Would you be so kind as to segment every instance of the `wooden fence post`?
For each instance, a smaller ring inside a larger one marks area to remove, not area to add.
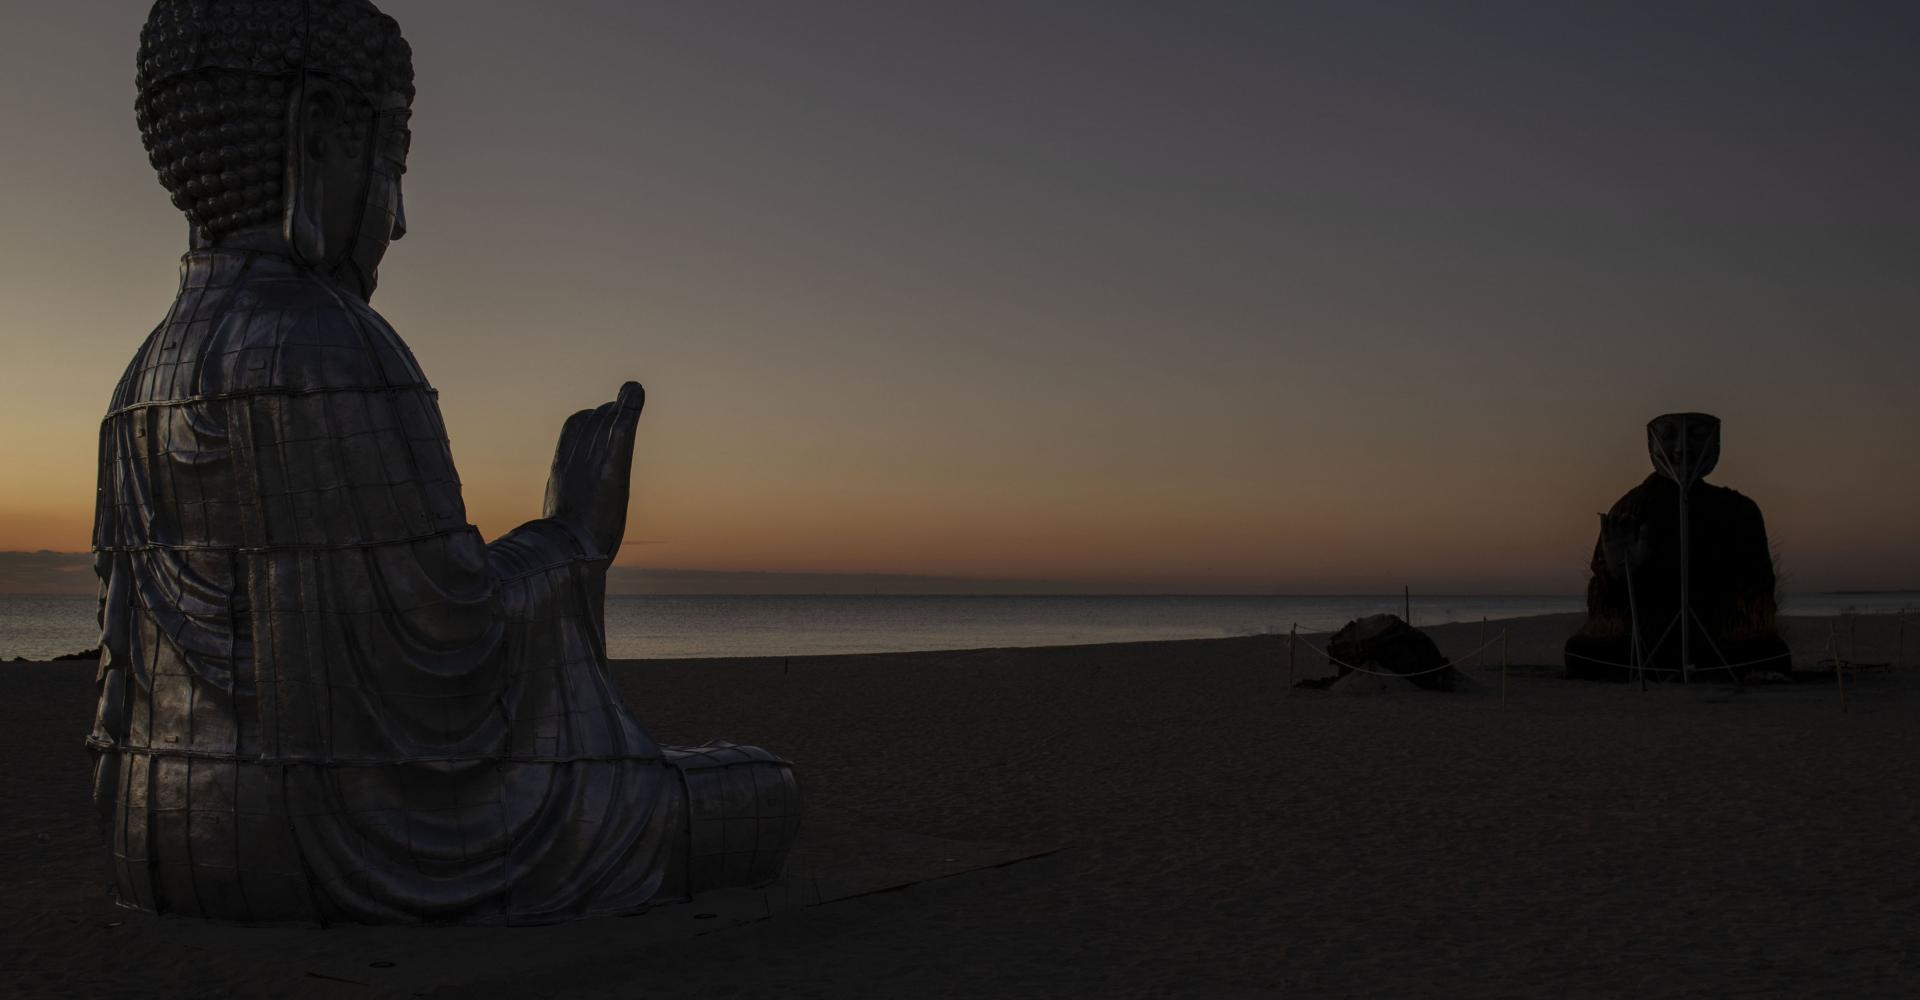
[[[1288,645],[1288,659],[1287,686],[1288,690],[1293,689],[1295,681],[1295,653],[1297,638],[1297,623],[1293,623],[1290,631]]]
[[[1904,606],[1900,613],[1897,626],[1896,651],[1892,663],[1892,670],[1898,670],[1903,657],[1904,649],[1904,632],[1908,611]]]
[[[1837,625],[1829,624],[1829,648],[1833,655],[1833,659],[1840,699],[1840,704],[1843,714],[1847,714],[1847,707],[1845,683],[1845,672],[1846,660],[1840,655],[1838,642]]]
[[[1508,649],[1508,631],[1504,627],[1501,639],[1502,648],[1501,657],[1501,703],[1504,710],[1507,705]]]

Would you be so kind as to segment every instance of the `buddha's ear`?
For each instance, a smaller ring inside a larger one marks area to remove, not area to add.
[[[324,265],[331,250],[327,238],[329,158],[334,151],[329,148],[344,110],[341,96],[330,82],[308,74],[292,91],[289,101],[287,181],[284,189],[289,192],[284,234],[295,257],[312,268]]]

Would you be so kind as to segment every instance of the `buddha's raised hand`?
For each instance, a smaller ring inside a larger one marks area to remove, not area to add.
[[[601,556],[611,560],[621,545],[627,516],[633,448],[637,423],[645,402],[645,392],[637,382],[624,383],[616,400],[572,415],[563,426],[546,491],[544,516],[568,525],[592,541]]]

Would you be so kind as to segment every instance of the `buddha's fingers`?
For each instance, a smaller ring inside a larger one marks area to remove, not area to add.
[[[573,414],[564,422],[550,471],[544,506],[544,517],[561,517],[571,493],[569,482],[573,477],[576,456],[583,443],[583,435],[595,411],[591,409],[583,409]]]
[[[637,426],[645,401],[644,389],[637,383],[629,381],[623,385],[616,400],[608,441],[609,450],[603,469],[602,505],[599,509],[604,518],[602,539],[609,559],[617,553],[625,533],[631,488],[632,463]]]
[[[644,405],[644,392],[636,382],[624,384],[617,398],[590,410],[579,411],[566,422],[549,481],[546,516],[565,522],[588,536],[604,556],[610,557],[617,550],[624,532],[630,485],[632,453],[638,418]]]
[[[609,556],[617,546],[623,525],[628,485],[624,480],[616,482],[612,472],[614,438],[622,410],[616,399],[594,409],[580,430],[580,442],[570,463],[566,517],[591,537],[602,555]]]
[[[605,486],[608,477],[606,471],[612,438],[620,411],[618,400],[605,403],[595,409],[586,431],[585,447],[581,457],[580,466],[585,477],[601,487]]]
[[[609,478],[616,480],[621,487],[626,488],[630,482],[633,452],[638,422],[645,404],[645,392],[638,382],[629,381],[623,385],[615,402],[617,407],[611,431]]]

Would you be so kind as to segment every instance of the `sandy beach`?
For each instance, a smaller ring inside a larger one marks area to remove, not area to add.
[[[1900,996],[1910,990],[1920,905],[1919,682],[1910,669],[1849,676],[1847,713],[1833,684],[1635,688],[1559,680],[1559,648],[1577,615],[1429,629],[1453,657],[1508,631],[1505,705],[1496,639],[1466,694],[1403,691],[1369,698],[1287,688],[1286,637],[885,655],[618,663],[628,700],[662,743],[744,738],[787,754],[800,769],[815,843],[979,844],[979,857],[1019,860],[703,933],[669,933],[655,916],[538,928],[245,928],[149,916],[112,907],[87,796],[91,664],[9,664],[0,668],[0,992],[12,996],[550,996],[771,997]],[[1788,620],[1799,666],[1824,657],[1830,620]],[[1888,660],[1895,623],[1862,618],[1855,659]],[[1327,672],[1303,645],[1293,667],[1300,679]]]

